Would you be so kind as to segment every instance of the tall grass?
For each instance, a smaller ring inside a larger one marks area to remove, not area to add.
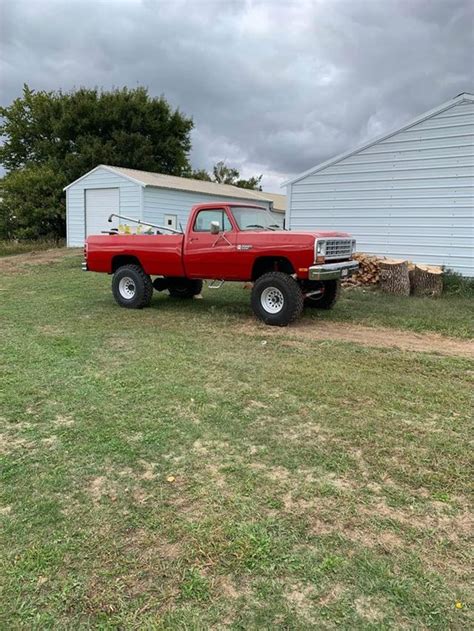
[[[0,240],[0,257],[1,257],[30,252],[48,250],[48,249],[65,247],[65,240],[40,239],[42,240],[27,240],[23,241],[15,240]]]

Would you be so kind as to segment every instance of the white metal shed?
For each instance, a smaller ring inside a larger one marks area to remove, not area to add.
[[[282,224],[286,205],[285,196],[239,188],[234,186],[106,165],[100,165],[66,187],[66,209],[67,245],[71,247],[82,246],[87,235],[99,233],[117,225],[117,219],[112,225],[107,221],[110,213],[116,213],[156,224],[177,228],[180,224],[185,228],[188,216],[192,206],[199,203],[225,201],[259,204],[273,213],[276,223]]]
[[[418,117],[397,130],[376,139],[358,148],[337,156],[287,181],[287,203],[286,226],[294,230],[334,229],[348,231],[356,237],[358,251],[397,258],[407,258],[413,261],[445,266],[467,276],[474,276],[474,95],[464,93]]]

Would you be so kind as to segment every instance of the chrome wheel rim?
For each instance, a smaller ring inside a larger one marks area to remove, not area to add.
[[[123,277],[119,282],[119,292],[122,298],[129,300],[134,298],[136,293],[136,288],[135,283],[133,279],[129,277]]]
[[[282,309],[284,305],[284,297],[282,292],[278,288],[274,287],[268,287],[262,291],[261,298],[260,298],[262,307],[270,314],[275,314],[279,313]]]

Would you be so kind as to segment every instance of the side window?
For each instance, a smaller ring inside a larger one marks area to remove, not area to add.
[[[224,210],[223,215],[223,230],[226,231],[231,231],[233,228],[227,215]]]
[[[216,221],[219,223],[221,231],[228,231],[232,230],[232,226],[224,209],[210,209],[208,210],[202,210],[197,214],[194,226],[193,227],[193,231],[198,232],[209,232],[210,228],[211,222]]]

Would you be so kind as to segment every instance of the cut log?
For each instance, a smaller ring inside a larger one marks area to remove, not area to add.
[[[413,270],[412,279],[412,290],[414,295],[419,296],[425,296],[438,297],[442,294],[443,288],[443,270],[439,267],[417,264]]]
[[[404,260],[397,260],[385,259],[379,261],[379,273],[380,287],[383,292],[403,296],[410,296],[410,287],[409,268],[408,261]]]

